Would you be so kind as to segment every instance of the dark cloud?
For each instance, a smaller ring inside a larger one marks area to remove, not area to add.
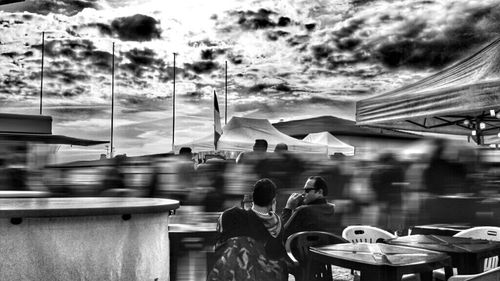
[[[44,45],[44,54],[49,57],[66,56],[72,59],[76,59],[80,60],[86,58],[95,48],[94,43],[91,41],[86,39],[82,40],[67,39],[65,40],[56,40],[46,41]],[[41,43],[36,45],[32,45],[32,48],[39,50],[42,48]]]
[[[240,92],[244,93],[253,94],[257,94],[265,92],[267,93],[272,92],[276,93],[277,92],[292,92],[292,88],[286,83],[256,83],[256,84],[249,87],[241,87]]]
[[[147,48],[143,49],[138,49],[136,48],[126,52],[120,54],[130,61],[126,63],[120,63],[119,68],[126,71],[132,73],[136,77],[144,77],[147,73],[151,74],[157,70],[159,71],[161,81],[169,79],[169,76],[167,72],[166,65],[163,59],[157,58],[157,54],[152,50]]]
[[[271,18],[270,20],[270,15],[275,14],[274,12],[264,9],[260,9],[256,12],[252,11],[239,11],[238,14],[239,16],[238,23],[242,28],[247,29],[251,29],[253,30],[258,29],[271,28],[276,26],[276,24]]]
[[[291,23],[291,19],[289,17],[285,17],[281,16],[282,17],[279,17],[277,25],[281,27],[283,27],[287,26]]]
[[[188,44],[189,47],[199,47],[203,46],[210,47],[217,47],[219,44],[216,42],[214,42],[209,39],[205,38],[206,39],[200,40],[189,41]]]
[[[13,52],[5,52],[0,54],[1,56],[8,57],[12,59],[20,55],[16,52],[12,51]]]
[[[201,60],[203,61],[198,61],[194,62],[191,64],[185,64],[184,66],[185,68],[193,71],[198,74],[205,73],[209,73],[218,68],[219,66],[217,63],[210,60]]]
[[[311,46],[311,50],[313,57],[317,60],[321,60],[327,58],[331,55],[334,50],[328,43],[323,43],[325,44],[320,44]]]
[[[70,69],[64,69],[62,70],[50,70],[44,71],[44,76],[51,78],[55,78],[65,84],[72,84],[76,81],[85,81],[89,79],[89,75],[85,73],[74,71]]]
[[[47,108],[48,112],[52,113],[51,115],[63,116],[69,119],[63,121],[78,120],[85,120],[95,116],[103,112],[103,107],[101,106],[82,107],[74,106],[62,106],[60,107],[51,107]],[[82,93],[90,89],[80,86],[75,87],[76,91]],[[108,110],[107,106],[104,110]]]
[[[201,59],[204,60],[213,60],[214,58],[214,53],[212,49],[206,49],[201,51]]]
[[[247,91],[250,93],[259,93],[266,89],[271,87],[273,85],[262,83],[258,83],[248,88]]]
[[[358,38],[341,38],[337,43],[337,47],[341,50],[353,50],[363,42]]]
[[[164,60],[154,58],[158,55],[152,50],[147,48],[146,48],[142,50],[135,48],[125,53],[125,57],[129,59],[131,63],[141,65],[148,66],[161,64]]]
[[[226,50],[218,48],[216,49],[213,48],[209,49],[205,49],[201,51],[201,59],[204,60],[212,60],[214,59],[219,55],[225,54]]]
[[[92,65],[104,71],[110,71],[112,64],[112,54],[107,51],[96,50],[93,42],[87,39],[83,40],[71,39],[73,40],[56,40],[45,42],[45,56],[53,58],[66,58],[73,62],[88,62]],[[56,65],[64,62],[51,60],[50,64]],[[41,49],[41,45],[33,45],[32,47],[36,49]],[[115,55],[115,62],[120,62],[120,57]],[[70,76],[69,80],[63,80],[68,81],[72,79]],[[63,67],[67,68],[67,65]]]
[[[112,54],[106,51],[92,51],[89,57],[93,65],[101,69],[106,71],[111,69],[113,57]]]
[[[308,43],[310,39],[310,36],[308,35],[294,35],[286,40],[286,41],[290,46],[294,46],[303,45]]]
[[[283,83],[276,85],[275,88],[277,91],[287,92],[290,92],[292,90],[286,83]]]
[[[463,10],[457,9],[447,15],[450,19],[446,21],[447,25],[440,26],[438,31],[431,34],[423,32],[429,28],[425,19],[411,20],[402,25],[401,30],[391,39],[383,40],[377,44],[373,51],[374,57],[378,59],[387,66],[392,67],[399,67],[426,68],[430,67],[437,68],[441,68],[463,57],[471,51],[476,49],[481,45],[491,40],[500,34],[500,9],[499,5],[489,5],[491,6],[471,7]]]
[[[124,64],[120,64],[120,69],[127,71],[131,73],[136,77],[143,77],[144,74],[147,70],[147,68],[143,66],[137,64],[131,63],[122,63]]]
[[[62,92],[62,96],[68,98],[75,97],[86,93],[87,91],[87,89],[81,86],[77,86],[70,89],[65,90]]]
[[[316,25],[316,23],[308,23],[303,26],[307,29],[305,30],[311,31],[315,29]]]
[[[405,38],[398,41],[381,44],[375,51],[375,56],[379,59],[386,65],[390,67],[408,66],[418,68],[425,68],[429,67],[440,68],[449,64],[457,60],[462,57],[473,49],[493,38],[494,34],[490,33],[488,34],[480,33],[472,26],[464,24],[450,28],[444,32],[444,36],[431,40],[421,41],[417,39]]]
[[[122,40],[135,41],[150,41],[153,39],[160,38],[161,32],[159,25],[159,22],[155,19],[149,16],[138,14],[128,17],[124,17],[115,19],[111,24],[112,29],[115,31]]]
[[[25,11],[38,14],[47,15],[50,13],[63,14],[68,16],[72,16],[87,8],[99,9],[98,0],[39,0],[35,1],[30,1],[30,5],[26,5]]]
[[[289,35],[290,33],[285,31],[279,30],[271,30],[266,32],[266,36],[269,40],[274,41],[278,40],[280,37],[284,37]]]
[[[232,52],[229,52],[227,56],[230,62],[236,65],[241,64],[243,61],[243,55],[241,54],[236,54]]]
[[[2,85],[1,83],[2,88],[19,88],[26,87],[27,85],[27,84],[23,79],[16,76],[9,75],[5,75],[7,76],[2,77]]]

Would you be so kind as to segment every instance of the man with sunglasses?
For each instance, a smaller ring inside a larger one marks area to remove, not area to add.
[[[284,228],[284,237],[285,241],[292,234],[303,231],[324,231],[332,233],[337,229],[338,222],[334,218],[335,213],[333,204],[327,202],[326,198],[325,198],[328,193],[328,188],[325,180],[319,176],[313,176],[308,178],[303,188],[303,192],[291,194],[282,213],[282,220],[285,225]]]

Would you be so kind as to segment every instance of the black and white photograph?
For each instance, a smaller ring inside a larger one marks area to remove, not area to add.
[[[0,253],[0,281],[431,281],[500,280],[500,2],[496,0],[79,0],[0,0]]]

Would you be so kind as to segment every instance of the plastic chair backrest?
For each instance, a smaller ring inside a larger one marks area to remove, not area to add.
[[[493,241],[500,241],[500,227],[488,226],[478,226],[480,227],[475,227],[461,231],[454,235],[454,237],[463,237],[468,238],[481,239]],[[497,267],[499,259],[497,255],[494,257],[486,258],[484,262],[484,266],[483,271],[487,271]]]
[[[470,275],[456,275],[449,278],[448,281],[500,281],[500,268],[495,268],[495,269],[484,272],[478,274]]]
[[[455,234],[454,237],[464,237],[478,239],[483,239],[493,241],[500,241],[500,227],[488,226],[480,226],[478,227],[474,227],[469,229],[463,230]]]
[[[396,238],[394,234],[379,228],[366,225],[356,225],[354,226],[349,226],[344,229],[342,233],[342,237],[347,240],[353,243],[376,243],[387,239]]]
[[[319,231],[302,231],[294,234],[288,237],[285,244],[285,248],[289,257],[294,263],[299,264],[303,263],[306,259],[308,253],[309,247],[313,246],[317,246],[333,244],[344,243],[348,243],[350,242],[337,235],[331,233]]]

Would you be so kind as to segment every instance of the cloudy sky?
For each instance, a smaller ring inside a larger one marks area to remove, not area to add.
[[[172,135],[173,53],[179,53],[176,57],[176,120],[175,143],[183,143],[209,134],[213,127],[213,90],[218,92],[223,123],[224,119],[224,71],[226,61],[228,66],[228,120],[233,116],[268,118],[272,122],[326,115],[354,119],[354,101],[414,82],[455,62],[498,36],[500,29],[500,3],[496,0],[458,0],[454,1],[414,0],[219,0],[215,1],[197,0],[170,1],[156,0],[29,0],[0,7],[0,100],[3,112],[33,114],[39,114],[39,106],[42,32],[46,32],[44,50],[43,113],[53,116],[53,133],[92,139],[110,139],[112,44],[115,43],[115,152],[130,155],[167,152],[171,149]],[[106,151],[103,145],[85,150],[93,158]],[[75,148],[63,148],[65,152],[78,153]]]

